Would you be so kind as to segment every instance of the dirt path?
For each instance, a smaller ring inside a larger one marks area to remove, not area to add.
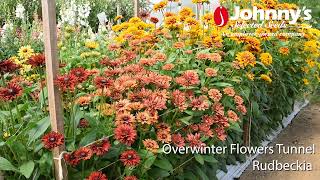
[[[245,172],[243,174],[240,179],[243,180],[320,180],[320,103],[312,104],[303,109],[297,116],[293,122],[286,128],[270,146],[277,144],[283,144],[286,146],[309,146],[315,143],[315,154],[309,154],[305,155],[297,154],[292,154],[286,155],[275,153],[271,155],[261,155],[256,159],[262,163],[271,162],[274,160],[277,160],[282,163],[288,162],[289,163],[295,162],[298,160],[301,162],[305,161],[312,164],[312,171],[256,171],[258,170],[253,171],[253,164],[249,165]]]

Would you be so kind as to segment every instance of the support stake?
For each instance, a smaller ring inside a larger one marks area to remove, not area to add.
[[[140,3],[139,0],[133,0],[134,2],[134,16],[137,17],[139,16]]]
[[[48,93],[49,111],[50,115],[51,125],[52,131],[58,132],[64,134],[64,126],[63,111],[61,102],[61,95],[59,89],[54,85],[54,81],[59,71],[59,62],[57,56],[57,35],[56,12],[56,4],[55,0],[42,0],[42,13],[43,17],[44,39],[45,48],[46,66],[47,85]],[[53,149],[54,166],[55,172],[55,176],[56,180],[67,179],[67,170],[65,164],[63,160],[59,160],[60,155],[63,151],[65,147],[63,146]]]

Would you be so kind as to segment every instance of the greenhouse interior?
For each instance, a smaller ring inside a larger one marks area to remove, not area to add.
[[[0,7],[0,180],[189,180],[320,180],[320,3],[316,0],[1,0]]]

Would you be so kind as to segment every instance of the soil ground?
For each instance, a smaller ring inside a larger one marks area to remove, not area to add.
[[[243,180],[320,180],[320,104],[319,102],[313,103],[304,108],[296,117],[290,125],[286,129],[281,132],[276,139],[270,146],[277,144],[283,144],[286,146],[309,146],[315,143],[315,154],[293,154],[285,155],[276,153],[267,155],[261,155],[256,159],[262,163],[271,162],[273,160],[278,160],[278,162],[284,163],[288,162],[289,163],[295,162],[298,160],[301,162],[305,161],[312,164],[312,171],[256,171],[258,170],[253,171],[253,164],[250,164],[246,170],[242,175],[240,179]]]

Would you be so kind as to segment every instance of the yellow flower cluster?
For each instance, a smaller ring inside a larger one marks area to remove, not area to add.
[[[261,53],[260,55],[260,59],[263,64],[267,66],[268,66],[272,64],[272,57],[270,53]]]
[[[196,15],[194,14],[191,8],[187,7],[183,7],[179,12],[180,20],[183,21],[185,21],[183,20],[187,17],[192,17]]]
[[[212,13],[208,13],[203,16],[202,17],[203,22],[211,25],[214,24],[214,14]]]
[[[123,16],[119,15],[115,17],[114,20],[115,21],[117,21],[123,19]]]
[[[261,74],[260,77],[260,78],[268,83],[272,83],[272,80],[269,75],[265,74]]]
[[[89,41],[85,42],[85,47],[89,48],[90,49],[95,49],[99,47],[99,43],[98,43],[94,41]]]
[[[307,59],[306,61],[308,65],[310,68],[314,68],[316,66],[316,62],[315,61],[311,59]]]
[[[102,115],[107,116],[111,116],[115,113],[115,109],[114,106],[106,103],[104,104],[102,104],[97,106],[97,110],[99,110]]]
[[[162,1],[153,5],[155,6],[153,7],[154,11],[158,11],[162,10],[167,6],[168,2],[169,1],[165,0]]]
[[[261,2],[264,6],[264,7],[271,8],[275,8],[278,3],[278,0],[260,0]]]
[[[164,21],[164,27],[169,29],[172,30],[177,30],[181,28],[181,24],[179,23],[178,22],[178,16],[174,15],[172,16],[166,17]]]
[[[260,39],[265,40],[269,40],[272,38],[269,36],[270,30],[266,28],[257,28],[256,32],[255,32],[260,38]]]
[[[28,59],[33,55],[34,55],[34,51],[31,47],[30,45],[26,46],[23,46],[19,49],[18,56],[23,59],[25,60]]]
[[[309,85],[310,83],[308,79],[304,78],[303,81],[305,85]]]
[[[246,73],[247,78],[252,81],[253,81],[255,77],[253,73],[251,72],[247,72],[249,73]]]
[[[287,47],[281,47],[280,49],[279,47],[279,52],[283,55],[288,55],[290,53],[290,49]]]
[[[277,4],[276,7],[276,9],[294,9],[294,10],[298,8],[296,4],[284,3],[280,3],[282,4]]]
[[[203,3],[209,3],[209,0],[192,0],[192,3],[198,4]]]
[[[318,57],[319,55],[320,48],[320,44],[319,41],[313,40],[311,40],[304,43],[304,50],[305,52],[309,52],[312,53],[313,56]]]
[[[249,65],[253,67],[254,67],[256,63],[256,59],[254,55],[250,52],[248,51],[243,51],[245,52],[240,52],[236,55],[236,59],[240,66],[240,67],[244,68],[248,66]]]
[[[91,51],[89,52],[85,52],[81,53],[80,57],[84,59],[86,58],[93,57],[97,57],[101,55],[101,53],[97,51]]]
[[[11,57],[10,59],[14,62],[22,67],[20,70],[20,74],[23,75],[28,72],[31,71],[32,67],[31,65],[27,64],[28,59],[32,56],[35,55],[34,51],[31,47],[30,45],[26,45],[28,46],[23,46],[19,49],[18,53],[18,57],[16,56]]]
[[[126,37],[130,37],[133,39],[140,39],[146,37],[148,34],[149,36],[149,31],[153,31],[154,27],[154,25],[143,22],[140,18],[136,17],[134,17],[130,19],[129,22],[126,22],[113,26],[112,29],[114,32],[119,33],[115,40],[120,43],[124,42]]]

